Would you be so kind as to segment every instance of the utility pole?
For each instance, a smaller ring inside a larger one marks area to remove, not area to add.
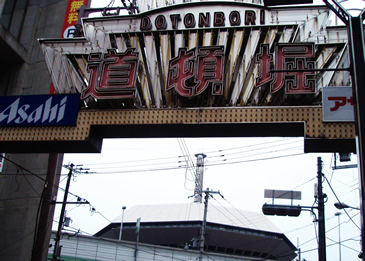
[[[61,214],[60,216],[58,228],[55,240],[54,250],[53,252],[53,256],[52,260],[54,261],[58,259],[57,258],[59,254],[59,246],[61,234],[61,230],[63,225],[64,215],[65,217],[65,211],[69,189],[71,179],[74,165],[72,164],[69,165],[69,170],[67,182],[64,194],[64,197],[62,205]]]
[[[209,196],[210,198],[211,194],[218,194],[223,198],[224,198],[220,192],[221,191],[213,191],[208,189],[210,188],[208,188],[204,191],[201,192],[204,193],[205,193],[204,210],[203,220],[201,229],[200,238],[200,248],[199,261],[201,261],[203,260],[204,248],[205,241],[206,227],[207,220],[208,204]]]
[[[60,155],[52,153],[49,156],[48,166],[46,180],[44,185],[44,189],[40,200],[41,207],[39,215],[38,223],[36,231],[35,240],[32,252],[32,261],[42,261],[46,259],[48,253],[49,245],[49,241],[51,234],[52,222],[48,221],[53,219],[54,207],[51,203],[53,196],[57,194],[56,188],[56,184],[58,184],[60,175],[56,175],[59,173],[59,167],[62,162]]]
[[[340,215],[343,213],[339,212],[336,212],[335,215],[336,216],[338,217],[338,230],[339,244],[338,242],[339,246],[339,261],[341,261],[342,257],[341,259],[341,228]]]
[[[140,227],[141,219],[141,218],[138,218],[136,222],[136,244],[135,253],[134,258],[135,256],[135,261],[137,261],[137,259],[139,248],[138,249],[139,245]]]
[[[199,261],[202,261],[203,257],[205,240],[206,227],[207,213],[208,208],[209,192],[209,188],[206,189],[205,193],[204,208],[203,221],[201,229],[200,238],[200,248]]]
[[[206,155],[202,153],[199,153],[195,155],[197,159],[196,168],[195,187],[194,196],[194,203],[202,203],[202,192],[203,188],[204,168],[204,159],[206,156]]]
[[[318,193],[318,223],[319,237],[318,258],[319,261],[326,261],[326,247],[325,226],[325,219],[324,202],[324,198],[322,188],[322,162],[321,157],[317,157],[317,165]]]
[[[323,192],[322,180],[324,176],[322,172],[322,162],[321,157],[317,157],[317,187],[315,190],[315,197],[317,201],[317,207],[313,206],[300,206],[286,205],[264,204],[262,208],[264,215],[292,216],[299,216],[302,210],[309,210],[313,213],[313,209],[316,208],[318,209],[318,219],[316,220],[318,223],[318,260],[321,261],[326,261],[326,246],[325,223],[325,211],[324,200],[326,196]],[[293,200],[294,191],[276,191],[278,195],[279,193],[279,198],[287,198],[283,196],[291,192],[291,199]],[[275,197],[275,190],[265,190],[265,194],[267,193],[269,197]],[[300,248],[299,250],[299,261],[300,259]]]
[[[363,70],[365,66],[365,62],[364,33],[363,22],[365,19],[365,9],[362,10],[360,14],[356,17],[353,16],[335,0],[323,0],[327,7],[334,12],[334,13],[346,26],[348,34],[348,46],[349,52],[352,84],[352,88],[354,103],[355,124],[356,132],[356,143],[359,169],[360,185],[360,193],[361,197],[360,201],[361,227],[361,241],[362,253],[365,253],[365,162],[364,158],[365,150],[365,120],[363,120],[365,108],[365,92],[364,88],[365,84],[365,76]]]
[[[126,206],[123,206],[122,209],[122,215],[120,228],[119,239],[120,241],[122,238],[123,223],[124,219],[124,212],[126,208]]]

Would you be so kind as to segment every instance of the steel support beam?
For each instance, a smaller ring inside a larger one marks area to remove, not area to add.
[[[361,119],[365,116],[365,77],[364,73],[365,63],[364,38],[364,27],[363,22],[365,15],[365,8],[358,17],[354,17],[335,0],[327,1],[329,0],[323,0],[323,1],[347,27],[349,48],[351,74],[354,103],[354,107],[356,131],[356,141],[358,161],[359,171],[359,177],[361,186],[360,188],[361,198],[360,202],[361,222],[362,254],[365,249],[365,215],[364,211],[365,205],[365,168],[364,164],[365,134],[365,120]]]
[[[364,40],[363,21],[362,14],[357,17],[350,17],[348,25],[349,44],[351,63],[351,68],[354,103],[356,124],[356,133],[357,149],[359,172],[361,188],[361,198],[360,202],[361,216],[361,222],[362,252],[365,250],[365,230],[364,232],[365,218],[364,210],[365,204],[365,168],[364,164],[365,134],[365,78],[364,71],[365,65]]]

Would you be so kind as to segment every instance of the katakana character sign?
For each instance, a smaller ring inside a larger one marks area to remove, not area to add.
[[[323,87],[322,90],[322,104],[323,122],[350,122],[355,120],[354,113],[354,102],[353,95],[351,87]]]
[[[330,108],[330,111],[336,111],[340,109],[340,107],[344,106],[348,103],[353,106],[353,96],[352,96],[348,98],[345,96],[336,96],[332,97],[328,97],[328,101],[334,101],[334,103],[333,107]]]
[[[88,86],[82,93],[81,99],[85,99],[91,96],[97,99],[111,99],[134,98],[136,94],[136,85],[138,62],[138,54],[133,48],[129,48],[123,53],[117,53],[115,49],[109,49],[107,54],[97,53],[90,53],[88,60],[88,65],[87,69],[90,74]]]

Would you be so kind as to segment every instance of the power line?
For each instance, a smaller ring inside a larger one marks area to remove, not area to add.
[[[157,170],[164,170],[164,168],[163,167],[157,168],[145,168],[147,166],[157,165],[161,165],[163,166],[167,164],[166,162],[158,162],[160,163],[144,164],[140,164],[123,166],[101,167],[99,168],[105,170],[114,169],[118,169],[120,173],[120,169],[125,168],[131,167],[132,169],[130,172],[135,172],[133,169],[135,167],[144,167],[140,170],[142,171],[147,171],[156,169]],[[231,158],[229,159],[225,159],[217,161],[210,161],[204,165],[207,166],[205,167],[220,165],[226,165],[232,163],[232,164],[248,162],[253,161],[266,160],[264,159],[266,158],[261,159],[253,159],[249,160],[237,161],[230,162],[229,160],[235,159],[237,158]],[[189,170],[195,178],[195,167],[194,163],[190,163],[192,162],[191,158],[185,160],[186,164],[187,165],[182,165],[165,167],[166,169],[181,168],[185,168]],[[284,150],[287,152],[287,148],[283,148],[285,149],[280,150],[264,152],[264,153],[250,155],[245,157],[246,158],[259,155],[261,156],[264,154],[270,154]],[[305,153],[300,153],[298,154],[294,154],[278,156],[276,157],[282,157],[294,155],[300,155]],[[167,162],[169,163],[180,163],[183,161],[174,162]],[[93,168],[97,173],[98,168]],[[239,158],[243,158],[241,157],[236,157]],[[271,158],[267,158],[266,159],[270,159]],[[105,173],[107,172],[102,172]]]
[[[18,169],[23,170],[24,170],[32,175],[36,177],[40,180],[42,181],[46,181],[46,180],[33,172],[25,168],[19,164],[11,160],[7,157],[6,157],[1,154],[0,153],[0,158],[2,158],[7,161],[11,163],[17,167]]]
[[[182,152],[186,163],[186,169],[190,172],[192,176],[196,186],[200,185],[199,184],[199,180],[197,178],[197,174],[195,169],[195,165],[191,158],[191,156],[184,139],[180,138],[178,138],[177,141]]]
[[[340,204],[341,202],[338,197],[334,190],[333,189],[331,185],[325,175],[324,177],[328,184],[332,192],[336,198],[336,199]],[[354,221],[350,216],[345,208],[343,208],[343,209],[348,217],[356,227],[360,230],[362,229],[354,222]]]
[[[243,215],[241,211],[236,208],[225,198],[222,199],[234,208],[233,209],[237,211],[239,215],[249,222],[252,226],[258,228],[255,223],[254,223],[248,218],[244,215]],[[238,220],[241,220],[233,214],[229,209],[225,208],[228,212]],[[214,198],[216,201],[217,202],[220,204],[215,198]],[[221,205],[222,207],[224,206],[222,205]],[[256,221],[257,223],[257,220]]]
[[[43,193],[40,194],[39,193],[30,183],[23,172],[23,170],[34,176],[40,180],[44,182],[46,182],[46,180],[41,177],[28,169],[0,154],[0,156],[14,165],[18,168],[19,168],[22,173],[22,175],[26,180],[31,187],[33,191],[39,194],[40,200],[39,203],[37,213],[36,224],[35,231],[36,231],[38,224],[37,222],[41,203],[42,203],[42,197]],[[111,221],[107,218],[100,212],[95,209],[90,203],[90,202],[82,198],[75,194],[68,191],[68,195],[69,194],[75,197],[79,200],[82,201],[87,201],[90,206],[90,210],[100,215],[109,222],[111,223]],[[59,186],[60,185],[53,184],[54,187],[60,190],[66,191],[64,189]],[[79,173],[80,170],[86,170],[81,167],[80,166],[77,170],[76,168],[76,173]],[[46,186],[43,186],[44,190]],[[14,200],[16,199],[12,199],[10,200]],[[28,199],[29,197],[25,198]],[[0,200],[3,201],[3,200],[4,199]]]
[[[147,159],[143,159],[123,161],[111,162],[102,162],[84,163],[84,165],[91,166],[118,164],[123,163],[121,164],[130,163],[138,163],[138,165],[142,165],[140,164],[147,161],[158,161],[170,159],[175,159],[179,160],[181,158],[191,157],[195,155],[185,151],[184,147],[180,149],[183,153],[183,155],[180,155],[168,157],[155,158]],[[274,147],[274,146],[265,147],[261,148],[250,148],[252,147],[260,145],[265,145],[280,142],[283,140],[278,140],[276,141],[266,142],[243,146],[232,148],[223,149],[211,151],[204,151],[204,153],[209,154],[221,153],[227,151],[241,149],[249,148],[249,150],[243,152],[250,152],[257,150],[261,150],[267,148]],[[225,154],[226,155],[234,155],[242,152],[235,152],[237,153],[233,153]],[[220,157],[223,155],[218,155],[216,156],[209,156],[209,158]],[[292,141],[294,142],[286,143],[287,144],[291,144],[299,142],[300,141]],[[276,146],[275,147],[280,146],[280,144]],[[187,143],[184,140],[185,144]]]
[[[253,162],[271,160],[281,158],[289,157],[293,157],[297,156],[304,155],[304,153],[299,153],[295,154],[291,154],[261,158],[248,160],[236,161],[232,162],[212,163],[205,164],[206,167],[218,166],[236,164],[248,163]],[[111,174],[135,173],[142,172],[149,172],[160,171],[175,170],[184,168],[188,167],[185,165],[180,165],[182,166],[168,167],[164,168],[144,169],[134,170],[134,169],[122,171],[112,171],[108,172],[108,171],[99,172],[89,173],[90,175]]]

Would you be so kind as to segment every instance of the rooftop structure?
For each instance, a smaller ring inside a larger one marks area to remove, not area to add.
[[[208,252],[213,252],[247,257],[262,258],[282,260],[291,260],[296,256],[295,252],[296,248],[263,214],[223,207],[210,204],[207,217],[206,237],[204,249]],[[186,204],[148,205],[135,206],[126,210],[123,221],[123,236],[122,240],[132,241],[136,241],[136,220],[141,217],[139,242],[157,245],[180,248],[184,248],[188,245],[190,249],[197,249],[201,226],[203,218],[204,204],[194,203]],[[121,220],[121,215],[110,224],[95,234],[94,236],[114,239],[118,239]]]

